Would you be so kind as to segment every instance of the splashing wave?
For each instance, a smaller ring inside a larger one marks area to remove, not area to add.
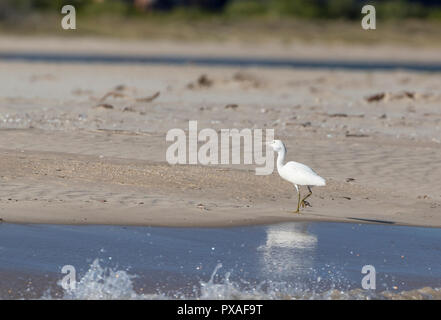
[[[344,291],[333,289],[322,292],[318,292],[300,289],[289,284],[281,282],[262,283],[256,286],[248,286],[244,288],[243,283],[230,280],[230,272],[226,273],[219,281],[214,281],[218,278],[218,271],[222,268],[222,264],[218,264],[207,282],[202,281],[193,289],[194,295],[184,294],[178,291],[171,293],[158,293],[148,294],[136,292],[133,281],[137,277],[122,270],[115,270],[101,266],[97,258],[91,265],[89,269],[77,284],[75,289],[65,290],[62,299],[82,299],[86,300],[103,299],[147,299],[151,300],[174,299],[278,299],[317,299],[321,300],[336,299],[364,300],[369,299],[441,299],[441,288],[426,287],[409,291],[393,292],[389,291],[377,292],[371,292],[360,289]],[[46,299],[53,299],[49,291],[41,298]]]

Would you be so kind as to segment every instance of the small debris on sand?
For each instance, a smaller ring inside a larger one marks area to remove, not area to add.
[[[369,137],[369,135],[365,134],[356,134],[347,132],[345,135],[347,137],[354,137],[358,138]]]
[[[125,107],[124,107],[122,111],[125,112],[136,112],[136,111],[133,107],[129,106]]]
[[[99,104],[95,106],[95,108],[106,109],[111,110],[109,109],[114,109],[113,105],[107,104],[102,103],[104,104]]]
[[[128,88],[124,85],[120,85],[116,86],[114,90],[117,91],[123,91],[127,89]]]
[[[99,100],[101,101],[105,101],[108,97],[119,98],[124,98],[128,97],[127,95],[116,91],[112,91],[107,93]]]
[[[157,92],[153,94],[154,95],[147,97],[134,99],[138,102],[151,102],[160,96],[160,91]]]
[[[328,114],[329,117],[348,117],[348,115],[344,113],[337,113],[333,114]]]
[[[351,182],[356,180],[353,178],[346,178],[346,182]]]
[[[238,108],[238,105],[236,104],[229,104],[225,106],[225,109],[232,109],[234,110]]]
[[[126,92],[130,92],[131,94],[135,94],[137,90],[135,87],[129,87],[123,84],[121,84],[117,86],[112,90],[110,91],[117,92],[121,92],[119,93]]]
[[[329,114],[327,113],[322,114],[324,115],[333,118],[350,118],[348,117],[355,118],[363,118],[366,116],[363,114],[355,114],[337,113]]]
[[[198,85],[201,86],[210,87],[213,83],[213,81],[207,77],[208,76],[204,74],[200,76],[197,81]]]
[[[196,87],[203,87],[207,88],[212,86],[213,84],[213,80],[209,79],[207,75],[206,74],[202,74],[197,80],[196,83],[191,83],[186,86],[190,89],[192,89]]]
[[[384,99],[385,95],[385,93],[381,93],[373,95],[372,95],[366,98],[365,97],[366,101],[371,102],[380,101]]]
[[[407,97],[413,99],[415,98],[415,93],[413,92],[406,91],[404,92],[400,95],[396,97]]]
[[[393,100],[396,100],[406,98],[411,99],[415,99],[415,95],[416,96],[414,92],[406,91],[402,91],[404,92],[394,93],[380,93],[369,96],[364,99],[369,103],[373,102]]]
[[[307,122],[300,124],[304,127],[310,127],[312,125],[311,122],[307,121],[309,122]]]

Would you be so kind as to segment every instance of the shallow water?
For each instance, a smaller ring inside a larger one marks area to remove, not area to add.
[[[261,299],[344,299],[393,298],[441,298],[441,229],[397,226],[312,222],[273,225],[225,228],[170,228],[146,227],[32,225],[0,224],[0,298],[39,298],[92,299],[96,298],[139,299],[182,299],[187,298],[218,299],[252,298]],[[65,264],[75,266],[77,285],[75,290],[63,290],[60,281],[65,275],[60,271]],[[376,290],[364,290],[360,284],[364,276],[361,272],[363,265],[373,265],[376,271]]]
[[[422,72],[441,72],[441,64],[437,63],[400,62],[396,61],[352,61],[336,60],[322,61],[303,59],[294,59],[254,58],[248,57],[244,58],[236,57],[206,57],[175,55],[117,55],[83,54],[30,53],[18,52],[9,52],[7,53],[0,53],[0,61],[18,61],[37,62],[60,63],[98,63],[121,64],[147,64],[154,65],[158,64],[173,65],[185,65],[189,64],[193,65],[212,66],[247,67],[251,66],[260,67],[285,68],[310,69],[324,69],[363,70],[406,70]]]

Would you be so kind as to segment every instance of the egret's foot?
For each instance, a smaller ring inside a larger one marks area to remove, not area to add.
[[[301,206],[302,208],[311,207],[313,206],[307,201],[305,199],[303,202],[302,200]]]
[[[288,211],[295,214],[301,214],[300,210],[295,210],[297,211]]]

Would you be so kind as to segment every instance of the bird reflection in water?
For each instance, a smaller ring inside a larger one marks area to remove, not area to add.
[[[261,272],[265,274],[270,279],[275,277],[279,279],[296,276],[304,276],[312,271],[314,260],[314,256],[318,240],[316,236],[307,232],[308,223],[294,223],[288,224],[267,226],[266,232],[266,242],[257,249],[262,253],[260,259],[261,267]]]

